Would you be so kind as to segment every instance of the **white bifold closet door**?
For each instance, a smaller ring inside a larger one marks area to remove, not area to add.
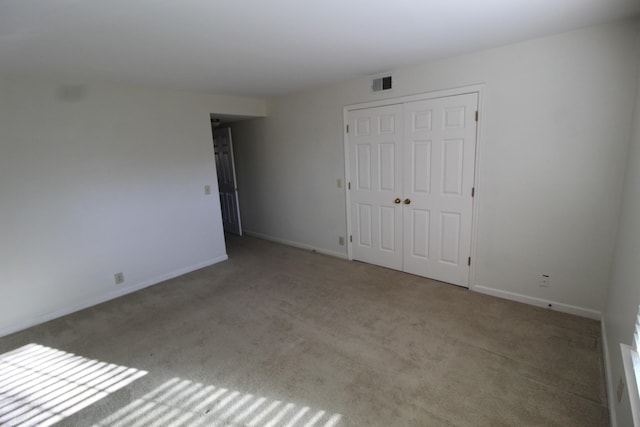
[[[351,183],[350,202],[352,253],[354,259],[387,267],[463,286],[468,286],[472,227],[472,195],[475,162],[477,94],[473,93],[379,107],[348,111],[349,128],[348,143]]]
[[[403,265],[402,230],[402,210],[396,199],[402,196],[403,136],[403,104],[349,111],[349,125],[351,130],[348,139],[351,177],[351,191],[350,196],[353,251],[354,259],[390,268],[401,270]]]

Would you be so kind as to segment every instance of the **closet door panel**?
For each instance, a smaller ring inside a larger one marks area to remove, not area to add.
[[[352,238],[352,254],[354,259],[395,269],[402,270],[402,205],[395,201],[402,196],[403,178],[402,174],[403,114],[402,104],[382,107],[350,111],[348,117],[350,131],[347,144],[351,175],[354,178],[350,192],[350,207]]]
[[[404,199],[411,202],[403,205],[403,271],[463,286],[469,286],[469,260],[471,246],[472,196],[475,162],[477,93],[413,102],[405,104],[404,118],[405,122],[404,137]]]

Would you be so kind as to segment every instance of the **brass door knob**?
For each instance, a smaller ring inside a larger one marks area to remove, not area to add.
[[[400,198],[396,198],[394,201],[395,204],[399,204],[401,203],[401,199]]]
[[[404,200],[404,204],[409,205],[411,202],[411,200],[407,198],[407,199]]]

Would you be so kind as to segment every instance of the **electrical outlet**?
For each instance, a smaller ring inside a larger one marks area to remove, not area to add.
[[[211,186],[209,185],[205,185],[204,188],[204,194],[207,195],[211,195]]]
[[[114,275],[115,284],[122,284],[124,281],[124,276],[122,272],[119,272]]]
[[[619,382],[617,388],[617,399],[619,403],[621,400],[625,385],[623,380],[621,376],[619,379]]]
[[[339,236],[339,244],[340,246],[344,246],[344,238],[343,236]]]
[[[539,286],[542,287],[550,287],[550,275],[548,274],[542,274],[540,277]]]

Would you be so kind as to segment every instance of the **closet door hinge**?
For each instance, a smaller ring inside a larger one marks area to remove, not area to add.
[[[471,257],[468,257],[468,266],[472,265],[471,264]]]
[[[471,194],[472,199],[474,196],[475,198],[475,187],[472,187]]]
[[[475,115],[475,121],[478,122],[479,116],[479,112],[480,111],[476,110]]]
[[[352,183],[348,182],[348,190],[352,189],[351,188],[351,184]]]
[[[349,131],[349,126],[347,123],[346,128],[346,132],[348,135]]]
[[[352,235],[349,236],[349,241],[352,242],[353,240],[352,239]]]

